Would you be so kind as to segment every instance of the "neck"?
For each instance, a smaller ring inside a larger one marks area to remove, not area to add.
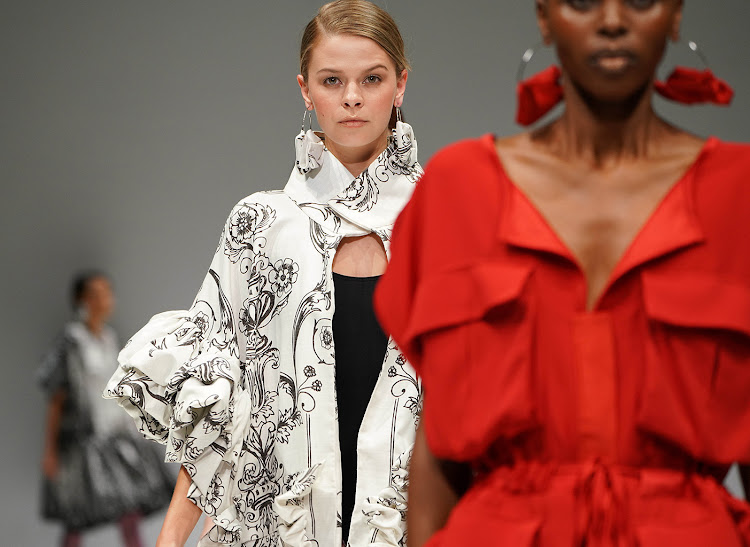
[[[94,317],[88,317],[85,322],[86,326],[90,332],[97,336],[101,334],[103,327],[104,322],[100,318]]]
[[[326,141],[326,147],[346,168],[354,177],[358,177],[386,148],[388,144],[388,137],[390,134],[390,130],[386,129],[382,136],[372,143],[359,147],[346,147],[338,145],[332,141]]]
[[[645,158],[652,154],[654,145],[667,132],[671,130],[670,126],[658,117],[652,108],[650,87],[625,100],[616,102],[597,101],[566,81],[564,87],[566,109],[563,115],[546,130],[556,153],[563,157],[578,159],[597,168],[605,169],[617,166],[623,160],[631,160]]]

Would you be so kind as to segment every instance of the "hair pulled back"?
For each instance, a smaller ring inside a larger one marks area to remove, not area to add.
[[[394,63],[398,77],[404,69],[408,70],[411,68],[405,54],[404,42],[397,25],[393,19],[385,10],[366,0],[336,0],[322,6],[316,15],[307,25],[302,35],[300,51],[300,72],[307,81],[310,60],[314,46],[321,35],[339,35],[344,34],[368,38],[374,41],[387,53]]]

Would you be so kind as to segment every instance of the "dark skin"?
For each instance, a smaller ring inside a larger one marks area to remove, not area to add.
[[[497,140],[495,148],[511,180],[532,202],[574,256],[587,281],[585,309],[594,311],[617,263],[666,193],[678,181],[699,154],[704,141],[672,126],[657,116],[651,103],[655,73],[668,41],[678,39],[682,12],[682,0],[536,0],[537,21],[545,43],[555,47],[563,70],[564,114],[550,124],[535,131]],[[448,515],[467,488],[468,467],[440,460],[431,453],[421,429],[417,436],[411,470],[409,524],[409,547],[420,547],[445,524]],[[750,466],[740,467],[745,492],[750,491]]]

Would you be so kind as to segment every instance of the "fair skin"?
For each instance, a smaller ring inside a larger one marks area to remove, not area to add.
[[[315,111],[318,122],[325,136],[325,145],[353,176],[358,176],[385,150],[390,132],[388,125],[393,107],[402,105],[408,72],[397,73],[394,62],[378,44],[370,39],[351,35],[322,35],[315,43],[310,60],[307,77],[298,74],[297,80],[307,109]],[[384,272],[387,262],[382,242],[376,234],[369,234],[364,236],[345,238],[339,243],[332,266],[334,272],[355,277],[366,277],[380,275]],[[157,547],[182,547],[201,516],[201,510],[186,497],[192,480],[186,470],[181,468],[169,508],[157,542]],[[203,533],[210,528],[207,522]]]
[[[561,118],[537,130],[496,141],[497,152],[510,178],[536,206],[575,257],[587,280],[586,307],[595,310],[618,261],[661,199],[694,161],[704,141],[673,127],[657,116],[651,103],[653,77],[667,41],[678,39],[683,3],[679,0],[536,0],[537,19],[544,42],[555,47],[562,66],[565,111]],[[419,547],[447,522],[447,516],[469,486],[469,467],[437,459],[431,452],[422,431],[418,431],[412,460],[408,519],[410,547]],[[748,492],[749,469],[742,467],[743,484]]]
[[[397,75],[394,62],[377,43],[367,38],[345,35],[323,35],[318,39],[311,55],[307,78],[300,74],[297,78],[306,107],[315,111],[318,122],[325,136],[326,147],[354,176],[358,176],[386,147],[390,130],[388,126],[393,106],[402,106],[408,74],[406,70]],[[375,233],[359,237],[345,238],[339,245],[333,261],[333,271],[340,274],[358,277],[378,276],[383,273],[387,264],[386,255],[380,238]]]

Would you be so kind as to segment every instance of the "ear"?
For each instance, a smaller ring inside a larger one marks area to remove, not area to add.
[[[683,0],[678,0],[674,15],[670,32],[670,38],[674,43],[680,39],[680,32],[682,16]]]
[[[314,110],[314,106],[311,96],[310,98],[309,88],[307,84],[303,75],[299,74],[297,76],[297,81],[300,88],[303,99],[307,110]]]
[[[406,69],[404,69],[399,76],[397,82],[397,90],[396,95],[394,99],[394,106],[401,107],[403,103],[407,80],[408,78],[408,73]]]
[[[545,45],[551,45],[552,41],[549,22],[548,4],[548,0],[535,0],[535,8],[538,28],[539,28],[542,39]]]

